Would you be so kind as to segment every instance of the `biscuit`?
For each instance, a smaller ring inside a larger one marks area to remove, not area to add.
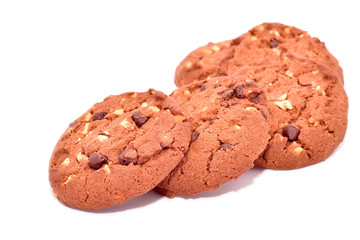
[[[343,83],[343,74],[342,69],[336,59],[327,49],[324,44],[317,38],[312,37],[306,32],[296,28],[277,23],[264,23],[255,27],[246,33],[235,39],[217,43],[210,43],[193,51],[178,65],[175,75],[175,82],[178,87],[200,80],[221,76],[231,75],[239,68],[246,65],[277,65],[282,63],[288,53],[315,60],[329,66],[334,69]]]
[[[182,87],[174,91],[171,96],[178,101],[193,128],[193,135],[189,149],[181,163],[159,184],[155,190],[169,197],[173,197],[177,194],[185,196],[219,188],[223,184],[238,177],[254,166],[254,162],[264,150],[268,142],[269,136],[269,128],[266,118],[268,114],[266,107],[266,100],[263,92],[252,80],[240,81],[238,77],[222,77],[215,79],[200,81]]]
[[[324,160],[333,152],[343,139],[346,131],[347,125],[348,99],[338,74],[335,70],[323,64],[305,58],[301,58],[291,55],[285,56],[290,61],[284,61],[281,65],[269,67],[259,66],[246,66],[238,70],[236,74],[240,79],[252,79],[266,92],[267,104],[269,115],[268,119],[271,131],[271,139],[266,149],[259,159],[255,161],[255,165],[265,168],[278,169],[292,169],[304,167]]]
[[[185,118],[179,105],[170,97],[160,92],[153,90],[142,93],[133,92],[108,97],[102,102],[96,104],[69,126],[56,145],[50,161],[49,172],[49,180],[55,194],[59,200],[71,207],[83,209],[100,209],[117,205],[151,190],[173,170],[182,159],[187,150],[191,137],[191,125]]]

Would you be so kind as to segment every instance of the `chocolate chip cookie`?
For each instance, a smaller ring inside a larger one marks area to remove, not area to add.
[[[293,169],[307,166],[324,160],[333,152],[343,139],[347,128],[348,99],[338,74],[335,70],[326,65],[305,58],[301,58],[291,55],[286,55],[282,63],[273,67],[257,66],[246,66],[238,70],[236,74],[240,79],[252,79],[266,92],[269,114],[268,119],[271,131],[271,139],[265,151],[255,163],[256,166],[274,169]]]
[[[214,190],[230,180],[235,179],[254,166],[254,162],[264,150],[268,142],[269,136],[269,128],[266,119],[268,115],[264,93],[251,79],[242,81],[237,77],[220,77],[215,79],[200,81],[182,87],[174,91],[171,95],[180,104],[193,127],[193,133],[189,150],[179,165],[155,189],[171,198],[177,194],[186,196],[204,191]]]
[[[312,37],[306,32],[296,28],[277,23],[265,23],[255,27],[246,33],[235,39],[217,43],[211,43],[197,49],[188,55],[177,67],[175,77],[175,82],[177,86],[182,86],[196,81],[219,76],[230,75],[237,71],[238,68],[247,65],[277,65],[282,63],[287,53],[315,60],[329,66],[334,69],[339,76],[341,82],[343,82],[343,75],[342,70],[336,59],[327,49],[324,44],[317,38]]]
[[[49,180],[55,194],[62,202],[69,206],[82,209],[101,209],[119,204],[147,192],[153,188],[170,173],[182,159],[187,150],[191,137],[191,125],[184,116],[180,107],[173,99],[162,93],[154,90],[149,90],[148,92],[140,93],[132,92],[106,98],[103,102],[96,104],[69,126],[58,142],[51,157],[49,169]]]

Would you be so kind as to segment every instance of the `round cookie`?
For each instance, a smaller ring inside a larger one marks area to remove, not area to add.
[[[189,149],[181,163],[157,186],[156,190],[169,197],[173,197],[177,194],[185,196],[219,188],[223,184],[239,176],[253,167],[254,162],[266,147],[269,137],[269,128],[266,119],[267,113],[265,97],[262,90],[252,80],[240,81],[238,77],[224,77],[215,79],[200,81],[177,89],[171,95],[180,104],[193,127],[193,135]]]
[[[172,171],[182,159],[188,147],[191,137],[191,125],[185,118],[179,105],[170,97],[160,92],[153,90],[147,92],[141,93],[132,92],[108,97],[102,102],[96,104],[69,126],[56,145],[50,161],[49,172],[49,180],[55,194],[59,200],[69,206],[82,209],[100,209],[117,205],[151,190]]]
[[[343,139],[346,131],[347,124],[348,99],[338,74],[336,71],[328,66],[305,58],[299,58],[291,55],[287,55],[286,59],[281,65],[269,67],[261,66],[246,66],[240,69],[236,74],[240,79],[253,79],[266,92],[269,114],[268,120],[270,124],[271,134],[271,139],[266,149],[259,159],[255,161],[255,165],[263,168],[280,169],[292,169],[304,167],[324,160],[333,152]]]
[[[290,53],[315,60],[327,65],[334,69],[343,83],[343,75],[342,70],[336,59],[327,49],[324,44],[317,38],[312,37],[306,32],[296,28],[277,23],[264,23],[255,27],[246,33],[235,39],[214,44],[210,43],[207,45],[199,48],[192,52],[178,65],[175,75],[175,82],[178,87],[194,82],[195,81],[215,77],[233,74],[239,68],[246,65],[276,65],[281,64],[287,53]]]

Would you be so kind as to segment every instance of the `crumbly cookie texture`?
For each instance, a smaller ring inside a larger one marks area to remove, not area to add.
[[[106,98],[103,102],[98,103],[71,124],[59,140],[51,157],[49,169],[49,180],[55,194],[62,202],[69,206],[82,209],[100,209],[116,205],[147,192],[153,188],[170,173],[182,159],[188,148],[191,136],[191,124],[186,120],[180,107],[172,98],[160,92],[151,89],[147,92],[139,93],[132,92]]]
[[[255,161],[255,165],[266,168],[277,169],[293,169],[307,166],[324,160],[333,152],[343,139],[346,131],[347,125],[348,99],[338,74],[335,70],[325,65],[305,58],[301,58],[291,55],[285,56],[290,61],[284,61],[280,64],[272,67],[256,66],[246,66],[240,69],[236,74],[240,79],[253,79],[266,92],[267,106],[269,113],[268,120],[270,124],[271,134],[271,139],[266,149],[259,159]]]
[[[298,56],[312,59],[329,66],[335,70],[339,77],[341,82],[343,82],[343,76],[342,69],[336,59],[327,49],[324,43],[317,38],[312,37],[306,32],[296,28],[277,23],[264,23],[255,27],[246,33],[235,39],[217,43],[210,43],[207,45],[199,48],[192,52],[178,65],[175,75],[175,83],[179,87],[196,81],[216,77],[230,75],[237,71],[239,67],[247,65],[277,65],[282,63],[286,58],[286,54],[291,53]]]
[[[157,186],[156,190],[169,197],[173,197],[178,194],[185,196],[216,189],[226,182],[236,178],[254,166],[254,162],[264,150],[268,142],[269,136],[269,128],[266,120],[268,113],[266,107],[266,99],[262,90],[251,80],[240,81],[239,77],[223,77],[210,80],[201,81],[181,87],[173,92],[171,96],[178,101],[192,125],[193,133],[189,150],[179,165]]]

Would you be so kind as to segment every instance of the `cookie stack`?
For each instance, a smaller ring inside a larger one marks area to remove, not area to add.
[[[297,28],[275,23],[264,23],[235,39],[217,43],[210,43],[192,52],[178,65],[175,76],[175,82],[178,87],[170,96],[152,89],[143,93],[132,92],[106,98],[103,102],[96,104],[70,125],[58,142],[51,157],[49,171],[50,182],[56,196],[68,206],[84,209],[100,209],[117,205],[153,189],[169,197],[195,194],[216,189],[255,166],[273,169],[294,169],[304,167],[325,160],[336,148],[343,139],[346,131],[347,123],[348,100],[343,86],[344,82],[342,70],[337,61],[328,51],[323,43]]]

